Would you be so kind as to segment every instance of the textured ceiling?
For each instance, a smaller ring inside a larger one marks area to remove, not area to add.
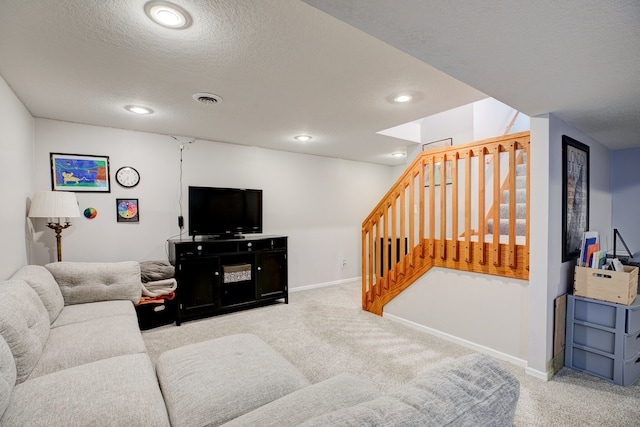
[[[389,157],[393,151],[403,151],[410,142],[375,134],[382,130],[487,97],[482,93],[423,62],[298,0],[174,0],[193,15],[193,26],[183,30],[171,30],[154,24],[144,13],[145,0],[1,0],[0,5],[0,73],[33,116],[80,123],[255,146],[392,165],[405,162]],[[403,90],[421,94],[416,102],[400,105],[389,102],[388,97]],[[192,100],[193,93],[208,92],[221,96],[224,102],[208,106]],[[128,104],[146,105],[156,112],[150,116],[136,116],[123,109]],[[304,144],[293,140],[294,134],[313,134],[313,140]]]
[[[491,96],[531,116],[550,112],[613,149],[640,146],[640,3],[636,0],[527,1],[521,0],[478,2],[455,0],[306,0],[173,0],[193,15],[193,26],[184,30],[169,30],[150,21],[143,12],[145,0],[0,0],[0,74],[34,116],[60,120],[393,165],[405,162],[389,156],[391,152],[404,150],[408,143],[376,132]],[[197,92],[211,92],[224,98],[219,105],[202,105],[191,98]],[[400,105],[389,102],[390,95],[407,91],[418,93],[418,101]],[[135,116],[123,109],[128,104],[143,104],[156,111],[152,116]],[[304,144],[293,141],[293,135],[312,134],[313,140]]]
[[[482,1],[442,0],[404,0],[397,2],[382,0],[304,0],[310,4],[433,66],[530,116],[551,113],[612,149],[619,149],[640,146],[640,0],[574,0],[568,1],[546,0],[504,0]]]

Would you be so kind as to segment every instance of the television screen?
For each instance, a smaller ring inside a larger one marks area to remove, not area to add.
[[[250,233],[262,233],[262,190],[207,187],[195,187],[189,186],[189,234],[193,236],[229,236]]]

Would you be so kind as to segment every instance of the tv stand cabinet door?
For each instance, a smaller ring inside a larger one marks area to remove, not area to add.
[[[220,261],[216,255],[211,257],[202,257],[185,259],[181,260],[177,266],[176,276],[178,282],[177,295],[178,293],[180,317],[190,317],[203,315],[214,310],[219,305]]]
[[[286,250],[275,250],[273,251],[264,251],[260,253],[257,258],[257,290],[259,299],[277,299],[284,298],[288,304],[288,285],[287,262],[287,254]]]

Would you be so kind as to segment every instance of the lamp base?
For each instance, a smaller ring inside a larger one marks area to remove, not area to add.
[[[56,235],[57,245],[57,262],[61,262],[62,260],[61,233],[63,229],[69,228],[72,224],[69,222],[65,222],[65,224],[63,225],[59,223],[47,223],[47,226],[55,231]]]

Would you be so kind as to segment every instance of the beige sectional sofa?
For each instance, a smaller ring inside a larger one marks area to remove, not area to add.
[[[499,426],[512,425],[519,393],[519,382],[501,365],[487,356],[475,355],[460,359],[436,371],[425,373],[395,392],[383,395],[367,380],[346,373],[312,385],[298,369],[255,335],[245,334],[233,335],[170,350],[160,355],[155,368],[146,352],[133,304],[141,299],[140,266],[135,262],[117,263],[56,263],[43,266],[25,266],[0,285],[0,412],[0,426],[264,426],[345,426],[349,425],[396,426],[444,425],[453,426]]]

